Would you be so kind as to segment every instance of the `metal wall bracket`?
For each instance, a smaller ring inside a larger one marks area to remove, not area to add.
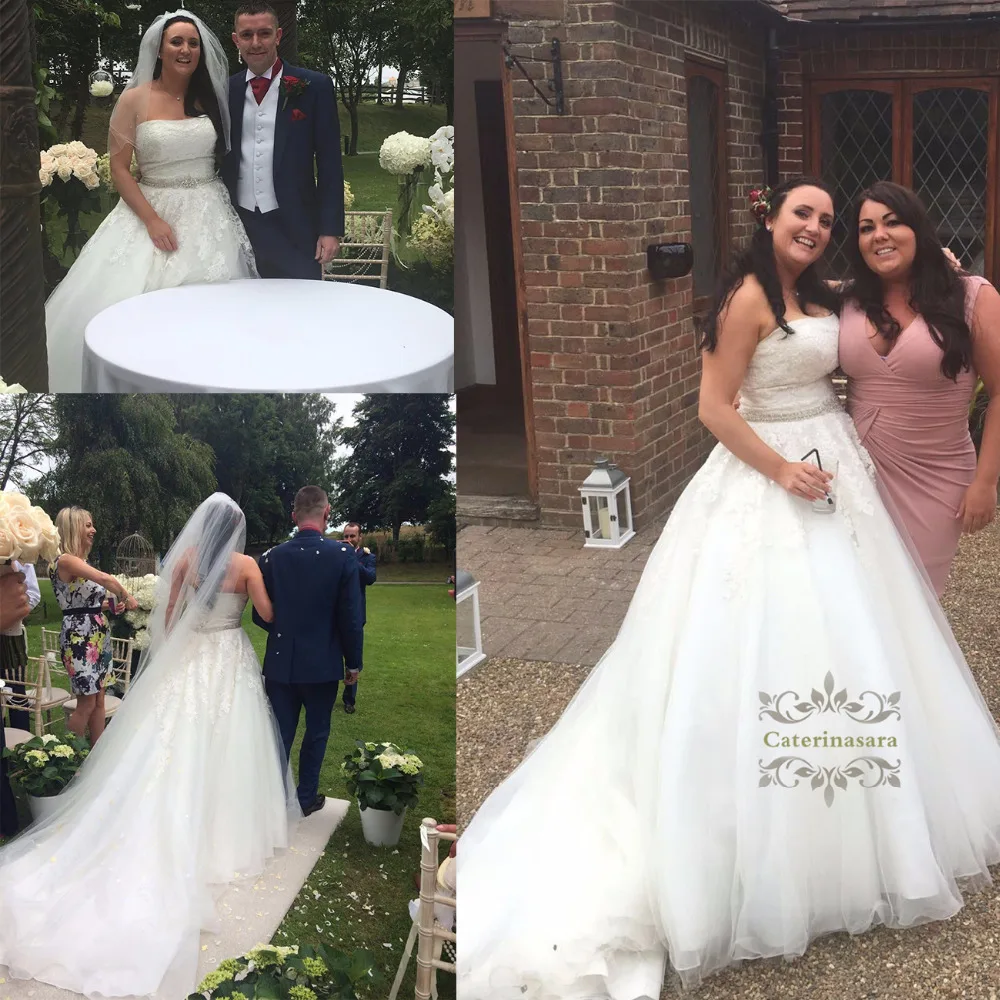
[[[565,108],[561,62],[560,40],[553,38],[548,59],[538,59],[531,57],[523,57],[523,61],[548,62],[552,63],[552,80],[546,81],[553,94],[552,100],[546,96],[530,76],[519,58],[511,51],[508,44],[504,44],[505,63],[508,68],[516,66],[538,95],[544,101],[548,107],[553,108],[556,114],[561,115],[565,114]]]

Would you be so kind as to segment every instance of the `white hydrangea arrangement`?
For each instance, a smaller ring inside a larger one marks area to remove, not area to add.
[[[454,126],[447,125],[440,128],[430,138],[432,162],[435,172],[435,180],[428,190],[429,203],[423,206],[423,214],[414,221],[409,242],[436,270],[447,270],[453,267],[454,259],[455,190],[454,185]]]
[[[362,810],[369,808],[395,812],[398,816],[408,807],[417,805],[418,791],[424,780],[422,759],[390,742],[376,743],[357,741],[355,750],[344,758],[340,771],[346,779],[348,793],[357,799]]]
[[[47,513],[42,508],[32,505],[27,498],[17,492],[1,492],[0,497],[0,573],[4,564],[8,564],[16,560],[23,564],[34,564],[40,557],[50,563],[56,559],[60,550],[60,539],[58,530]]]
[[[389,136],[383,141],[379,155],[380,166],[389,173],[403,177],[432,164],[431,139],[415,136],[402,130]]]
[[[150,573],[140,577],[122,579],[122,583],[138,604],[140,608],[125,612],[124,619],[133,630],[133,650],[143,650],[149,645],[150,637],[148,625],[156,594],[158,579],[155,574]]]
[[[99,187],[101,180],[97,169],[98,153],[78,140],[73,142],[56,144],[40,153],[40,164],[39,177],[43,187],[49,187],[57,177],[66,184],[75,177],[89,190],[94,190]]]
[[[102,98],[110,96],[113,92],[114,88],[113,84],[110,80],[98,79],[91,83],[89,90],[91,95],[98,98]]]

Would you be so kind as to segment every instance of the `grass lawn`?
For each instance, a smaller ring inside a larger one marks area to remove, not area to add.
[[[444,564],[411,564],[379,566],[380,581],[411,575],[441,581],[440,586],[374,586],[369,589],[364,670],[360,676],[356,714],[346,715],[337,701],[319,790],[335,798],[348,797],[339,766],[356,741],[391,741],[418,754],[425,763],[425,781],[418,808],[408,813],[399,848],[373,848],[364,842],[358,808],[353,805],[278,930],[275,943],[323,943],[349,951],[362,946],[371,950],[386,979],[371,993],[372,999],[387,995],[411,924],[406,905],[419,894],[413,879],[420,869],[419,823],[425,815],[443,822],[455,822],[455,743],[454,605],[445,582],[450,571]],[[28,655],[40,655],[42,623],[58,629],[61,618],[48,579],[39,580],[43,600],[28,622]],[[263,658],[267,635],[252,623],[248,606],[243,623],[259,658]],[[444,973],[439,977],[441,997],[454,998],[454,979]],[[399,995],[412,995],[415,985],[415,957]],[[291,760],[296,771],[301,727]],[[65,731],[61,717],[54,730]]]

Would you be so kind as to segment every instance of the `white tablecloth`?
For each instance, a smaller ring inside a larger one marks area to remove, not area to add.
[[[122,301],[101,312],[86,327],[83,369],[83,392],[420,392],[449,393],[453,391],[454,325],[451,315],[419,299],[378,288],[335,281],[256,279],[162,289]]]

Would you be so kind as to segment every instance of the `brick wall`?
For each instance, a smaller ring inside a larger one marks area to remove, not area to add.
[[[724,60],[727,70],[726,121],[731,240],[745,241],[752,227],[745,196],[763,178],[760,145],[764,29],[727,4],[633,3],[549,0],[544,5],[497,0],[494,13],[508,21],[510,45],[519,56],[545,59],[553,36],[562,44],[566,115],[552,114],[516,70],[511,72],[540,506],[544,523],[579,523],[579,485],[597,456],[609,456],[633,477],[633,505],[639,525],[665,512],[703,459],[712,441],[697,419],[698,362],[692,313],[691,277],[654,284],[646,272],[645,249],[651,241],[691,239],[688,185],[685,52],[695,50]],[[526,62],[534,75],[550,77],[543,63]]]
[[[1000,29],[981,25],[967,27],[936,24],[923,28],[897,28],[890,25],[874,27],[819,26],[787,27],[781,32],[781,49],[796,53],[782,60],[779,92],[780,150],[780,170],[783,176],[803,172],[804,84],[811,76],[858,74],[926,73],[930,75],[942,71],[962,71],[974,75],[1000,73]]]

